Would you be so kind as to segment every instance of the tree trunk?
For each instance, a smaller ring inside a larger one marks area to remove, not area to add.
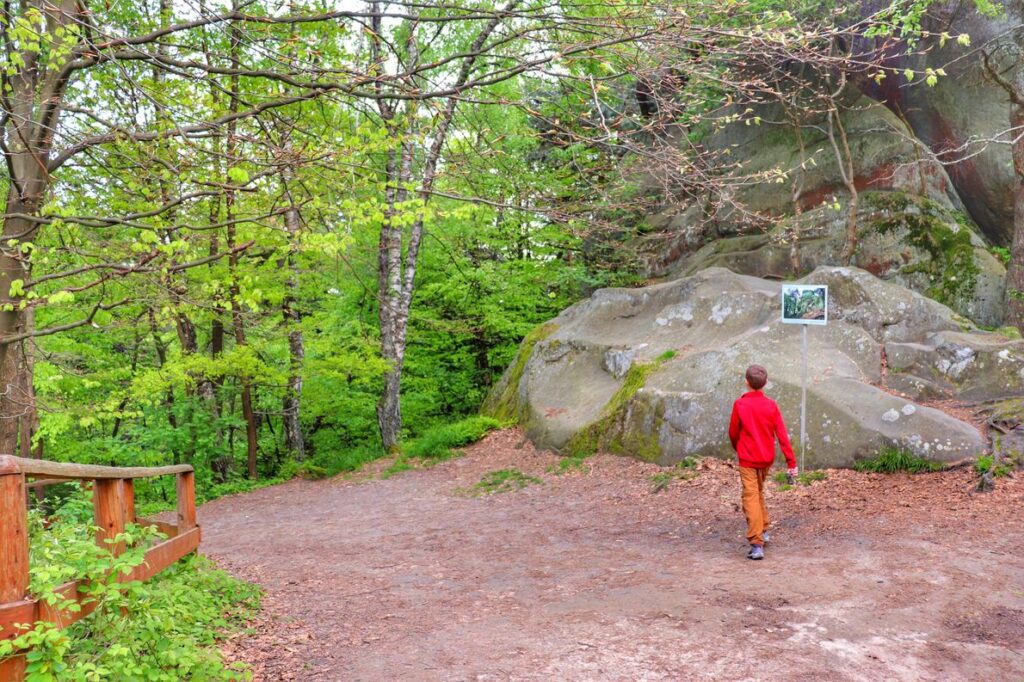
[[[282,305],[285,324],[289,329],[288,335],[289,351],[289,373],[286,392],[283,403],[285,440],[287,449],[298,459],[302,460],[306,458],[305,445],[301,425],[301,400],[303,384],[302,373],[304,358],[304,339],[301,327],[301,316],[296,303],[298,276],[295,254],[301,223],[298,209],[293,207],[285,213],[286,227],[290,237],[290,244],[287,265],[290,271],[286,286],[288,291]]]
[[[249,478],[255,479],[257,475],[257,463],[258,451],[257,428],[252,398],[251,383],[246,379],[242,379],[241,401],[243,417],[246,424],[247,446],[247,471]],[[236,344],[240,346],[246,345],[244,330],[242,326],[241,313],[234,313],[234,327]]]
[[[286,446],[299,461],[305,459],[306,455],[304,439],[301,427],[301,398],[303,381],[301,371],[304,355],[304,341],[302,331],[294,328],[288,335],[290,355],[290,374],[288,379],[287,394],[284,400],[284,414]],[[298,320],[294,318],[293,323],[297,324]]]
[[[401,427],[400,391],[409,316],[424,225],[424,211],[419,209],[411,225],[403,259],[403,228],[397,219],[402,211],[400,207],[407,197],[413,176],[413,164],[420,124],[415,102],[407,99],[401,126],[396,125],[396,103],[380,98],[377,105],[392,137],[402,141],[397,159],[394,148],[388,155],[386,169],[386,207],[378,248],[378,311],[381,330],[382,358],[389,363],[377,412],[383,447],[393,452],[399,447]],[[440,159],[459,98],[454,96],[448,98],[442,111],[433,118],[434,127],[430,134],[431,142],[424,156],[416,192],[424,205],[429,201]],[[466,84],[479,55],[502,19],[497,15],[483,26],[468,50],[453,83],[456,90]],[[379,2],[372,2],[371,6],[371,56],[374,64],[380,64],[380,40],[382,20]],[[417,25],[410,25],[405,46],[404,67],[414,74],[420,57],[417,39]],[[408,85],[418,89],[424,86],[412,75]],[[504,11],[511,11],[520,0],[509,0]]]
[[[400,405],[400,390],[407,328],[408,306],[403,306],[404,294],[402,264],[402,228],[396,225],[401,209],[395,208],[407,199],[406,187],[412,173],[413,149],[411,131],[407,131],[406,141],[402,143],[400,153],[389,152],[386,170],[388,185],[385,191],[387,207],[378,245],[378,309],[381,337],[381,356],[390,366],[384,376],[383,390],[376,409],[383,447],[387,452],[396,452],[399,446],[402,421]],[[407,256],[415,268],[415,255],[411,248]]]
[[[838,99],[842,86],[833,96],[828,114],[827,135],[836,157],[843,183],[850,196],[847,208],[846,223],[846,235],[844,247],[840,257],[842,265],[847,266],[851,264],[858,242],[857,219],[858,221],[859,193],[856,186],[855,166],[849,145],[849,140],[842,122]],[[846,79],[842,79],[843,86]]]
[[[21,343],[20,355],[22,360],[21,377],[22,383],[20,391],[25,400],[24,412],[19,422],[19,456],[26,458],[34,457],[32,441],[38,428],[38,414],[36,406],[36,398],[34,390],[34,353],[28,340]],[[31,325],[33,316],[30,308],[26,317],[27,322]],[[41,454],[41,447],[36,450]]]
[[[232,324],[236,346],[246,346],[246,340],[241,306],[237,272],[239,254],[235,250],[235,191],[231,188],[234,183],[230,176],[230,170],[237,162],[237,124],[233,119],[227,127],[226,155],[228,175],[224,180],[228,188],[225,193],[225,211],[227,247],[231,254],[228,259],[231,284],[230,289],[232,308]],[[254,480],[257,476],[258,446],[257,427],[253,405],[251,382],[244,376],[241,380],[241,399],[243,418],[246,424],[247,446],[247,475]],[[233,69],[237,70],[241,68],[239,55],[242,38],[241,32],[234,21],[230,23],[230,62]],[[235,72],[229,78],[229,111],[233,114],[238,111],[239,93],[239,76]],[[238,12],[240,5],[239,0],[232,0],[232,10]]]
[[[17,280],[24,282],[29,278],[29,263],[26,256],[22,256],[19,249],[21,241],[32,241],[36,230],[36,224],[23,218],[8,215],[4,221],[4,244],[0,251],[0,306],[9,304],[14,310],[0,311],[0,338],[30,332],[32,320],[28,310],[19,310],[20,297],[10,295],[11,283]],[[24,360],[23,342],[6,343],[0,342],[0,454],[15,454],[19,438],[19,423],[31,412],[30,401],[25,394],[25,387],[31,385],[32,377],[24,375],[28,368]],[[7,201],[7,214],[21,213],[34,215],[40,206],[40,197],[34,192],[25,200],[24,192],[19,196],[13,182]],[[22,185],[26,190],[31,185],[41,191],[42,181]],[[25,174],[31,177],[34,173],[30,171]],[[13,240],[13,246],[6,245]]]
[[[9,187],[3,209],[3,227],[0,245],[0,308],[10,306],[9,310],[0,310],[0,454],[14,453],[18,438],[18,419],[25,411],[24,404],[18,397],[27,380],[19,374],[25,370],[20,345],[5,341],[14,335],[31,331],[27,310],[20,310],[21,296],[11,296],[11,283],[17,280],[28,281],[30,253],[21,253],[21,243],[35,241],[39,223],[27,218],[38,214],[51,181],[49,165],[55,132],[58,127],[67,80],[58,69],[48,69],[40,63],[41,51],[22,50],[20,67],[7,74],[4,80],[4,115],[0,138],[7,167]],[[86,25],[80,5],[72,0],[62,0],[46,6],[47,32],[51,36],[73,24]],[[55,52],[68,45],[62,39],[53,41],[49,48]],[[9,4],[5,4],[4,17],[14,17]]]
[[[859,240],[857,226],[859,203],[859,194],[855,186],[851,183],[848,187],[850,194],[847,210],[846,225],[846,238],[844,248],[841,257],[841,261],[844,266],[849,266],[853,259]]]
[[[803,193],[805,174],[806,152],[800,115],[796,113],[796,119],[793,124],[799,150],[799,167],[795,170],[793,182],[791,188],[791,201],[793,210],[792,225],[790,233],[789,256],[791,275],[797,278],[800,274],[800,237],[801,221],[803,209],[801,199]]]
[[[377,408],[377,415],[383,446],[387,452],[396,452],[400,444],[402,421],[400,403],[401,366],[394,366],[384,376],[384,385],[382,395]]]
[[[1017,77],[1016,96],[1011,104],[1010,124],[1017,137],[1012,148],[1012,156],[1016,179],[1014,199],[1014,228],[1006,279],[1005,310],[1005,323],[1014,326],[1024,334],[1024,131],[1024,77],[1023,73]]]

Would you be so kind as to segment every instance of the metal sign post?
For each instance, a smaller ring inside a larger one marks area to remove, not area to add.
[[[828,289],[826,285],[801,284],[783,284],[781,293],[782,301],[782,313],[781,322],[802,325],[802,350],[800,433],[800,470],[804,469],[806,458],[807,441],[806,428],[806,408],[808,353],[808,325],[826,325],[828,312]]]
[[[806,409],[807,375],[808,335],[808,325],[803,325],[802,332],[802,366],[800,428],[800,450],[801,454],[800,469],[803,472],[805,465],[806,443]]]

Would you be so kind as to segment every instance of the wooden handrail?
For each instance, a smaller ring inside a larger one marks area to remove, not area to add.
[[[45,621],[62,628],[88,615],[96,606],[81,589],[79,581],[68,582],[55,590],[64,598],[77,601],[81,609],[61,611],[28,595],[29,577],[27,523],[27,477],[47,476],[47,482],[70,480],[93,480],[94,524],[99,528],[96,539],[101,546],[109,548],[115,555],[124,551],[124,546],[106,543],[124,530],[126,524],[137,522],[155,526],[169,538],[147,549],[142,563],[121,581],[146,580],[198,548],[200,541],[200,529],[196,522],[194,472],[190,465],[158,467],[113,467],[54,462],[0,455],[0,640],[16,637],[23,626]],[[163,475],[176,475],[177,524],[135,518],[134,479]],[[0,682],[22,682],[25,674],[25,656],[17,656],[0,660]]]
[[[117,480],[154,477],[165,475],[172,475],[195,471],[191,465],[175,465],[159,467],[119,467],[58,462],[7,456],[2,456],[0,459],[9,460],[6,465],[16,467],[18,471],[29,477],[45,476],[52,479],[67,480]]]

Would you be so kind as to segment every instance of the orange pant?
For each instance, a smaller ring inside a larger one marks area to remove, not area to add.
[[[740,466],[739,469],[742,486],[741,504],[748,524],[746,536],[750,544],[763,545],[763,533],[769,528],[769,517],[764,497],[764,484],[770,467],[754,468]]]

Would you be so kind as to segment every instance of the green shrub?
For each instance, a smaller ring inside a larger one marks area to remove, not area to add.
[[[239,629],[258,606],[259,588],[234,579],[198,555],[187,557],[146,582],[117,583],[117,576],[140,564],[147,544],[157,537],[155,531],[132,525],[116,539],[128,543],[128,549],[118,558],[96,545],[91,526],[91,504],[81,494],[70,497],[46,528],[38,511],[30,512],[30,591],[38,598],[60,607],[71,605],[56,595],[54,588],[68,580],[84,580],[84,589],[97,604],[95,612],[62,631],[41,623],[12,639],[0,642],[0,658],[27,650],[27,679],[36,682],[123,680],[167,681],[180,680],[245,680],[251,678],[241,665],[225,665],[215,645],[230,631]]]
[[[1008,266],[1010,261],[1011,254],[1009,248],[998,246],[990,246],[989,250],[1004,266]]]
[[[300,464],[297,471],[297,475],[311,479],[319,479],[332,477],[342,473],[357,471],[366,464],[381,458],[384,454],[380,448],[364,447],[331,451],[319,452],[311,459]]]
[[[855,462],[854,469],[861,472],[889,473],[902,472],[916,473],[940,471],[945,468],[943,464],[930,461],[916,455],[906,449],[889,446],[883,449],[876,457]]]
[[[318,480],[328,478],[333,474],[326,468],[310,461],[305,461],[296,467],[295,476],[310,480]]]
[[[478,415],[469,417],[457,422],[432,428],[427,431],[420,437],[410,442],[403,448],[404,454],[410,457],[425,459],[442,459],[452,456],[453,449],[463,447],[479,440],[490,431],[498,428],[502,425],[497,419]]]

